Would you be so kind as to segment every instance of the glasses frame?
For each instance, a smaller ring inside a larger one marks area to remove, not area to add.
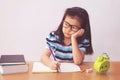
[[[81,29],[81,26],[79,26],[79,27],[75,25],[71,25],[69,22],[65,21],[63,23],[63,27],[65,28],[69,28],[73,31],[75,32]]]

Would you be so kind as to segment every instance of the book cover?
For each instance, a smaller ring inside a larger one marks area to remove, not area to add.
[[[0,65],[8,65],[21,64],[26,64],[25,60],[24,55],[1,55],[0,61]]]

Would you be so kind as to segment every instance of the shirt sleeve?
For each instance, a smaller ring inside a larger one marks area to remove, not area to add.
[[[79,44],[79,48],[81,51],[82,52],[86,53],[86,51],[87,53],[86,48],[90,46],[90,44],[89,40],[85,39]]]
[[[55,49],[55,44],[56,38],[53,32],[52,32],[48,34],[46,38],[46,48],[49,48],[47,49],[51,48],[52,50]]]

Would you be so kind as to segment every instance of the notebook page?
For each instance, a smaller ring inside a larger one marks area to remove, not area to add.
[[[32,72],[34,73],[47,72],[57,72],[57,70],[53,70],[43,64],[44,63],[39,62],[35,62],[34,61],[33,66]],[[80,67],[79,66],[74,64],[75,63],[61,63],[60,68],[60,72],[76,72],[81,71]]]
[[[57,72],[57,70],[53,70],[46,66],[40,62],[35,62],[33,63],[33,67],[32,71],[33,73],[46,72]]]
[[[60,70],[61,68],[61,72],[76,72],[81,71],[80,67],[79,66],[74,64],[75,63],[61,63]]]

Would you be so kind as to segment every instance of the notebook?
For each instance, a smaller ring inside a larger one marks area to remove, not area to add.
[[[33,62],[33,64],[32,73],[36,73],[47,72],[57,72],[57,70],[53,70],[51,69],[47,66],[40,62]],[[60,72],[77,72],[81,71],[80,67],[79,66],[74,64],[75,63],[61,63],[60,68]]]
[[[16,55],[1,55],[0,61],[0,65],[8,65],[21,64],[26,64],[25,60],[24,55],[18,54]]]

